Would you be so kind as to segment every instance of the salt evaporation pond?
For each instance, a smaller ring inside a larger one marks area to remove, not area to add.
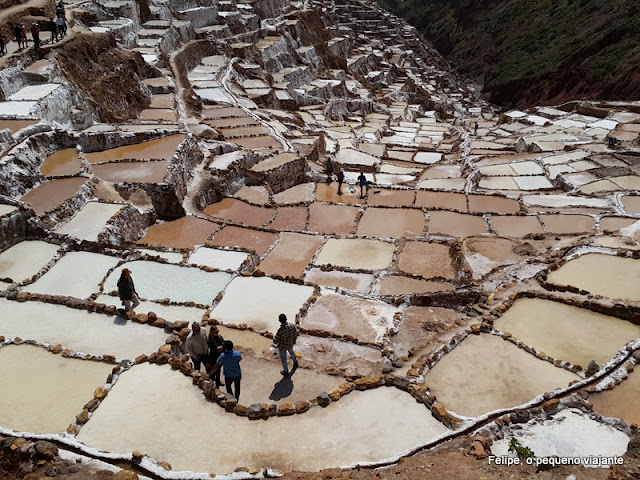
[[[86,300],[91,294],[99,292],[99,285],[108,271],[116,265],[119,259],[105,255],[87,252],[69,252],[62,257],[52,268],[35,282],[23,288],[28,292],[62,296],[70,296]]]
[[[321,265],[331,264],[337,266],[357,269],[374,270],[382,269],[390,267],[395,249],[395,244],[375,240],[359,239],[329,239],[324,246],[316,258],[314,264]]]
[[[198,247],[194,253],[189,256],[188,263],[204,266],[208,266],[214,268],[222,270],[238,270],[249,256],[247,253],[204,247]]]
[[[21,197],[20,200],[29,204],[39,216],[54,209],[65,201],[73,196],[88,179],[84,177],[74,177],[72,178],[62,178],[44,182]]]
[[[43,175],[48,176],[59,176],[74,175],[80,172],[82,165],[82,163],[77,151],[76,148],[68,148],[56,152],[46,158],[40,168]]]
[[[554,358],[564,360],[585,368],[592,359],[600,364],[608,361],[629,341],[640,337],[640,326],[627,321],[597,313],[589,310],[557,302],[539,299],[522,298],[515,301],[509,310],[494,322],[494,329],[510,333],[528,345]],[[598,341],[594,342],[595,337]]]
[[[0,253],[0,277],[6,278],[10,278],[16,282],[20,282],[33,276],[53,258],[60,246],[40,241],[23,241]]]
[[[212,311],[211,317],[223,323],[245,324],[257,330],[275,333],[279,327],[278,315],[282,313],[286,315],[290,322],[294,321],[296,315],[302,306],[313,293],[312,287],[293,284],[265,277],[256,278],[250,277],[237,277],[229,284],[221,301]]]
[[[54,230],[57,234],[66,234],[81,239],[89,241],[97,241],[99,234],[104,230],[109,219],[111,218],[125,206],[121,204],[117,204],[94,202],[88,202],[72,219]]]
[[[626,453],[629,437],[624,433],[608,425],[598,422],[576,409],[567,409],[540,423],[529,423],[503,439],[495,441],[491,447],[492,453],[497,456],[504,456],[513,455],[508,451],[511,438],[515,438],[524,446],[528,447],[534,452],[536,457],[582,458],[591,456],[604,457],[622,456]]]
[[[589,395],[589,401],[593,406],[594,410],[603,415],[609,417],[616,417],[621,419],[630,424],[640,425],[640,403],[638,399],[640,395],[640,375],[637,371],[632,373],[612,390],[606,390],[602,392]]]
[[[280,471],[305,470],[310,471],[350,464],[360,461],[375,461],[398,454],[447,432],[446,427],[434,419],[428,410],[406,393],[394,388],[380,388],[364,392],[353,392],[325,408],[314,408],[305,414],[286,417],[274,417],[266,421],[251,421],[228,413],[218,406],[207,401],[200,390],[191,385],[191,380],[167,366],[141,364],[124,373],[110,393],[78,435],[78,439],[88,445],[107,451],[123,453],[141,450],[158,460],[168,461],[176,471],[185,470],[228,474],[241,465],[255,470],[269,466]],[[159,420],[170,435],[149,435],[157,430]],[[224,455],[217,455],[220,445],[224,445]],[[175,412],[189,412],[183,416]]]
[[[16,207],[12,205],[0,204],[0,216],[3,216],[13,212],[17,210],[17,207]]]
[[[68,358],[52,354],[43,348],[27,345],[11,345],[0,348],[0,386],[0,424],[16,431],[39,433],[60,433],[65,431],[69,424],[74,423],[76,415],[80,413],[87,402],[92,399],[94,390],[98,387],[104,385],[113,366],[109,364]]]
[[[74,309],[63,306],[38,302],[15,302],[0,298],[0,307],[4,314],[0,324],[0,334],[8,338],[19,337],[23,339],[47,343],[51,345],[59,344],[74,351],[92,355],[113,354],[118,360],[127,359],[131,360],[143,353],[150,354],[163,344],[167,336],[162,329],[126,321],[117,321],[115,316],[92,313],[85,310]]]
[[[109,292],[117,289],[117,283],[123,268],[128,268],[135,283],[136,290],[142,298],[157,300],[167,298],[175,302],[193,302],[203,304],[210,304],[217,295],[228,283],[232,275],[222,272],[207,272],[194,267],[184,267],[176,265],[159,263],[141,260],[127,263],[112,272],[105,282],[104,291]]]
[[[558,269],[548,275],[548,283],[574,286],[588,291],[593,294],[614,298],[639,301],[640,297],[640,260],[597,253],[589,253],[568,262]]]
[[[462,415],[477,416],[500,409],[522,405],[543,393],[552,391],[558,388],[566,388],[572,380],[581,380],[578,376],[527,353],[511,343],[493,335],[482,334],[469,336],[453,350],[445,355],[425,376],[425,381],[441,403],[448,409]]]
[[[193,307],[189,307],[178,305],[164,305],[156,302],[148,301],[141,301],[140,305],[135,309],[136,313],[144,313],[153,312],[159,317],[172,322],[179,321],[200,322],[206,310]],[[122,309],[122,303],[118,296],[104,295],[99,295],[96,300],[97,303],[103,303],[106,305],[112,305]]]
[[[86,157],[90,164],[109,161],[133,159],[158,159],[167,160],[171,159],[178,146],[187,136],[179,134],[165,137],[136,144],[119,147],[99,152],[87,153]]]

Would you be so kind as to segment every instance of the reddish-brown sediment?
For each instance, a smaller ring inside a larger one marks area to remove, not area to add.
[[[121,161],[123,162],[101,164],[92,166],[94,174],[105,181],[117,183],[125,182],[128,183],[162,183],[167,174],[167,170],[170,162],[168,161],[131,162]]]
[[[39,216],[52,210],[66,200],[72,197],[87,180],[84,176],[71,178],[57,179],[49,181],[43,183],[20,198],[20,200],[30,205]]]
[[[579,215],[540,215],[540,220],[544,225],[547,233],[558,234],[568,234],[593,233],[595,228],[595,222],[593,218],[589,216]]]
[[[263,261],[259,264],[259,269],[270,275],[275,275],[290,276],[298,278],[302,276],[307,266],[317,251],[324,242],[324,238],[314,236],[295,233],[281,233],[279,242]]]
[[[95,163],[120,160],[133,159],[157,159],[170,160],[179,144],[187,137],[183,133],[162,138],[148,141],[132,145],[123,146],[99,152],[87,153],[86,158],[91,163]]]
[[[416,206],[430,208],[443,208],[461,211],[467,211],[467,200],[464,194],[440,192],[418,191],[416,197]]]
[[[206,120],[209,119],[215,119],[233,117],[242,117],[246,116],[246,112],[240,108],[236,107],[223,107],[221,108],[206,108],[202,110],[202,118]]]
[[[410,294],[424,294],[442,291],[449,291],[455,289],[455,285],[448,283],[416,279],[399,275],[389,275],[384,277],[381,283],[379,294],[382,295],[396,296]]]
[[[153,108],[149,109],[146,109],[141,112],[139,116],[139,120],[165,121],[173,122],[177,121],[177,115],[175,111],[171,109],[157,108]]]
[[[338,183],[334,182],[328,185],[321,183],[317,184],[316,195],[316,201],[321,202],[346,203],[347,204],[363,204],[367,202],[363,199],[359,198],[360,193],[359,188],[351,192],[347,185],[343,184],[342,189],[343,195],[337,195]]]
[[[439,277],[447,279],[454,279],[456,275],[452,262],[448,246],[440,244],[423,242],[411,241],[406,244],[399,256],[398,267],[406,273],[419,275],[428,278],[434,278]]]
[[[282,207],[278,209],[276,217],[268,226],[268,228],[278,230],[289,230],[304,231],[306,226],[307,216],[307,207]]]
[[[222,128],[231,128],[243,126],[260,125],[260,123],[252,117],[246,116],[240,117],[234,117],[224,118],[213,120],[209,120],[205,121],[205,123],[217,129]]]
[[[414,202],[415,192],[412,190],[380,190],[370,189],[368,195],[367,204],[373,206],[377,205],[384,206],[412,206]]]
[[[173,221],[169,221],[153,225],[149,228],[143,237],[137,243],[152,246],[162,246],[170,248],[192,248],[196,245],[200,245],[204,243],[219,226],[219,225],[213,222],[195,217],[187,216]]]
[[[6,120],[2,119],[4,120],[0,120],[0,130],[9,129],[12,133],[12,134],[28,126],[34,125],[34,124],[38,123],[38,120]]]
[[[216,234],[210,242],[207,242],[207,246],[216,246],[239,247],[250,251],[254,251],[260,256],[264,254],[277,239],[277,234],[234,226],[225,226]]]
[[[283,147],[274,137],[268,136],[242,137],[232,139],[233,143],[235,143],[243,147],[250,149],[275,149]]]
[[[600,219],[600,232],[615,232],[623,228],[630,226],[638,220],[633,218],[610,216],[612,217],[604,217]]]
[[[518,201],[512,199],[494,196],[474,195],[468,195],[468,201],[469,211],[473,213],[491,213],[514,214],[519,212],[519,205]]]
[[[485,233],[489,233],[485,223],[483,217],[442,211],[433,211],[429,213],[429,225],[428,230],[430,235],[439,234],[457,237],[461,237],[475,235]]]
[[[414,209],[403,209],[377,208],[372,207],[367,208],[358,225],[357,234],[363,236],[404,237],[409,236],[414,237],[422,234],[425,226],[425,217],[422,210]]]
[[[326,234],[344,234],[353,233],[354,228],[353,226],[358,210],[356,207],[343,206],[339,205],[330,205],[312,204],[310,207],[309,231]]]
[[[79,173],[82,165],[81,160],[76,149],[74,148],[68,148],[54,153],[46,158],[40,169],[43,175],[48,176],[67,176]]]
[[[225,198],[221,201],[210,205],[204,209],[204,213],[213,217],[227,220],[231,220],[246,225],[258,227],[264,225],[270,221],[274,213],[274,209],[254,206],[233,198]]]
[[[510,237],[523,237],[529,234],[539,234],[543,233],[543,228],[539,221],[537,216],[491,216],[490,222],[494,231],[499,235]]]
[[[626,422],[630,424],[640,424],[640,402],[637,401],[640,394],[640,373],[634,372],[612,390],[608,390],[603,392],[590,395],[589,400],[595,411],[605,416],[621,418]]]

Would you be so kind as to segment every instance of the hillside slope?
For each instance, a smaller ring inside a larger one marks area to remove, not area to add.
[[[508,0],[377,0],[381,6],[406,19],[420,30],[461,74],[484,85],[483,91],[488,94],[492,102],[508,106],[526,106],[536,104],[557,104],[569,99],[640,100],[640,2],[635,0]]]

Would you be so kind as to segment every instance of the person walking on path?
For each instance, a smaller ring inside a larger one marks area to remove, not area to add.
[[[208,340],[205,333],[202,329],[199,323],[195,322],[192,325],[192,332],[185,342],[185,348],[192,361],[196,371],[200,371],[201,364],[204,363],[206,368],[206,364],[209,354]]]
[[[57,30],[60,39],[62,39],[62,37],[66,36],[67,28],[66,18],[63,16],[58,16],[56,20]]]
[[[233,396],[238,402],[239,400],[241,381],[241,372],[240,361],[242,360],[242,356],[240,352],[233,349],[233,341],[225,340],[223,344],[224,351],[218,358],[214,367],[204,378],[208,379],[223,367],[223,371],[225,378],[225,384],[227,393]]]
[[[474,125],[474,135],[477,136],[478,128],[478,122],[476,121]]]
[[[206,371],[210,371],[216,364],[218,358],[222,352],[224,343],[224,338],[219,333],[218,325],[212,325],[210,328],[207,340],[209,350],[209,354],[206,365]],[[216,388],[219,388],[224,385],[221,381],[221,373],[219,369],[214,374],[214,379],[216,383]]]
[[[287,351],[293,360],[293,369],[295,370],[298,366],[297,358],[293,348],[294,345],[298,336],[298,332],[295,325],[287,322],[287,318],[285,314],[280,314],[279,317],[280,326],[274,337],[273,342],[278,349],[283,369],[280,373],[285,377],[289,376],[289,373],[287,361]]]
[[[20,27],[21,48],[27,48],[28,44],[27,34],[27,30],[25,24],[21,22]]]
[[[37,50],[40,48],[40,40],[39,36],[40,30],[38,24],[34,22],[31,27],[30,29],[32,36],[34,44],[34,49]]]
[[[360,174],[358,178],[360,188],[361,192],[360,198],[362,199],[365,198],[365,193],[362,192],[366,192],[367,196],[368,194],[368,182],[363,172],[364,171],[360,171]]]
[[[49,22],[48,25],[49,30],[51,34],[50,42],[52,45],[55,41],[56,43],[58,39],[57,25],[53,17],[51,17]]]
[[[333,161],[329,157],[326,162],[326,168],[327,178],[326,183],[329,184],[332,182],[332,177],[334,168]]]
[[[4,56],[6,53],[6,47],[4,39],[4,38],[1,33],[0,36],[0,55]]]
[[[338,185],[338,189],[337,193],[338,195],[342,195],[342,185],[344,181],[345,176],[343,167],[341,168],[337,175]]]
[[[117,283],[118,290],[118,294],[125,308],[118,310],[122,313],[133,311],[140,303],[140,301],[129,269],[126,268],[122,270],[121,275]]]

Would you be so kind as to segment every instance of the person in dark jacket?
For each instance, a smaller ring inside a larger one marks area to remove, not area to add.
[[[140,301],[129,269],[126,268],[122,270],[121,275],[117,283],[119,297],[125,307],[124,312],[133,311],[140,303]]]
[[[53,17],[51,17],[49,22],[48,25],[49,30],[51,33],[50,43],[52,43],[57,42],[58,38],[58,34],[57,27],[56,23]]]
[[[361,192],[360,198],[362,199],[365,198],[365,195],[368,195],[368,182],[363,172],[364,171],[360,171],[360,174],[358,178],[360,188]]]
[[[344,181],[345,176],[343,167],[341,168],[337,175],[338,185],[338,189],[337,193],[338,195],[342,195],[342,185]]]
[[[219,333],[218,325],[212,325],[210,328],[207,339],[209,350],[209,356],[207,360],[206,367],[207,372],[211,371],[216,364],[217,360],[223,349],[224,339]],[[213,377],[216,383],[216,388],[219,388],[224,385],[221,381],[221,371],[219,369],[214,372]]]
[[[204,378],[208,379],[213,375],[221,368],[223,368],[224,372],[226,388],[227,393],[231,394],[237,400],[239,400],[242,373],[240,363],[243,357],[239,351],[233,349],[233,342],[225,339],[223,346],[224,351],[218,358],[214,367]]]

